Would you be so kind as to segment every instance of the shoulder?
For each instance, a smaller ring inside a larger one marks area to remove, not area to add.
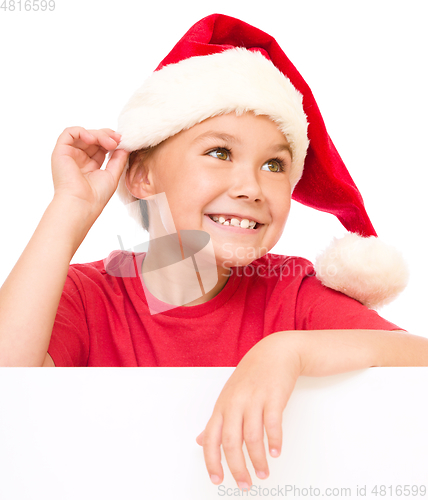
[[[114,250],[104,259],[86,263],[76,263],[70,264],[69,269],[76,274],[89,275],[107,275],[120,278],[137,276],[136,267],[136,259],[141,257],[142,253],[136,254],[135,253],[123,250]]]
[[[141,254],[136,254],[131,252],[119,250],[113,250],[106,258],[91,262],[70,264],[66,280],[64,289],[68,294],[74,294],[78,289],[83,296],[89,294],[92,296],[102,294],[122,294],[124,289],[132,290],[133,286],[133,282],[132,278],[138,278],[138,273],[137,260],[142,259]]]

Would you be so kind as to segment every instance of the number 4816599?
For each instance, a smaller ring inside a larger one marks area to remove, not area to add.
[[[48,10],[51,11],[55,10],[55,1],[53,0],[4,0],[0,6],[0,9],[7,11],[44,11]]]

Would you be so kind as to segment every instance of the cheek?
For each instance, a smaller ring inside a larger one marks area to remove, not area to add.
[[[288,203],[284,204],[282,215],[282,226],[281,231],[283,231],[287,222],[289,215],[291,207],[291,206],[290,202],[286,202]]]
[[[278,217],[286,220],[290,211],[291,205],[291,193],[288,185],[283,187],[284,189],[274,191],[269,198],[270,202],[269,202],[271,213],[278,216]]]
[[[195,158],[189,158],[185,157],[180,159],[180,161],[168,164],[168,168],[166,174],[169,178],[168,180],[171,186],[181,187],[179,189],[186,190],[186,194],[190,195],[194,194],[192,190],[203,190],[208,189],[211,183],[206,171],[204,171]]]
[[[176,176],[176,181],[173,185],[175,190],[180,191],[182,203],[190,208],[192,207],[203,206],[210,202],[214,196],[215,198],[221,190],[220,186],[217,187],[215,181],[201,171],[190,175],[187,171],[181,176]]]

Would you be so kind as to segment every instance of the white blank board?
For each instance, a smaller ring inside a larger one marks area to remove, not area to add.
[[[238,498],[236,484],[222,455],[225,478],[222,485],[216,486],[210,482],[205,466],[202,449],[194,440],[207,423],[216,400],[234,368],[63,368],[49,369],[27,368],[0,368],[0,499],[5,500],[77,500],[141,500]],[[327,488],[350,488],[346,498],[361,498],[362,488],[366,488],[366,498],[381,498],[370,493],[375,485],[387,487],[385,498],[395,498],[396,486],[428,486],[428,368],[373,368],[329,377],[317,378],[301,377],[283,414],[283,451],[279,458],[268,457],[270,476],[267,480],[258,480],[244,450],[254,487],[246,497],[259,498],[302,498],[305,488],[319,489],[319,496],[324,496]],[[411,499],[424,497],[410,494]]]

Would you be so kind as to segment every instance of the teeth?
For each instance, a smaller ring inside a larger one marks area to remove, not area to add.
[[[211,216],[211,217],[215,222],[220,223],[224,225],[230,225],[238,227],[254,229],[256,222],[254,221],[250,221],[247,219],[243,219],[241,222],[240,220],[235,218],[231,218],[230,223],[223,216],[217,217],[219,216]]]

